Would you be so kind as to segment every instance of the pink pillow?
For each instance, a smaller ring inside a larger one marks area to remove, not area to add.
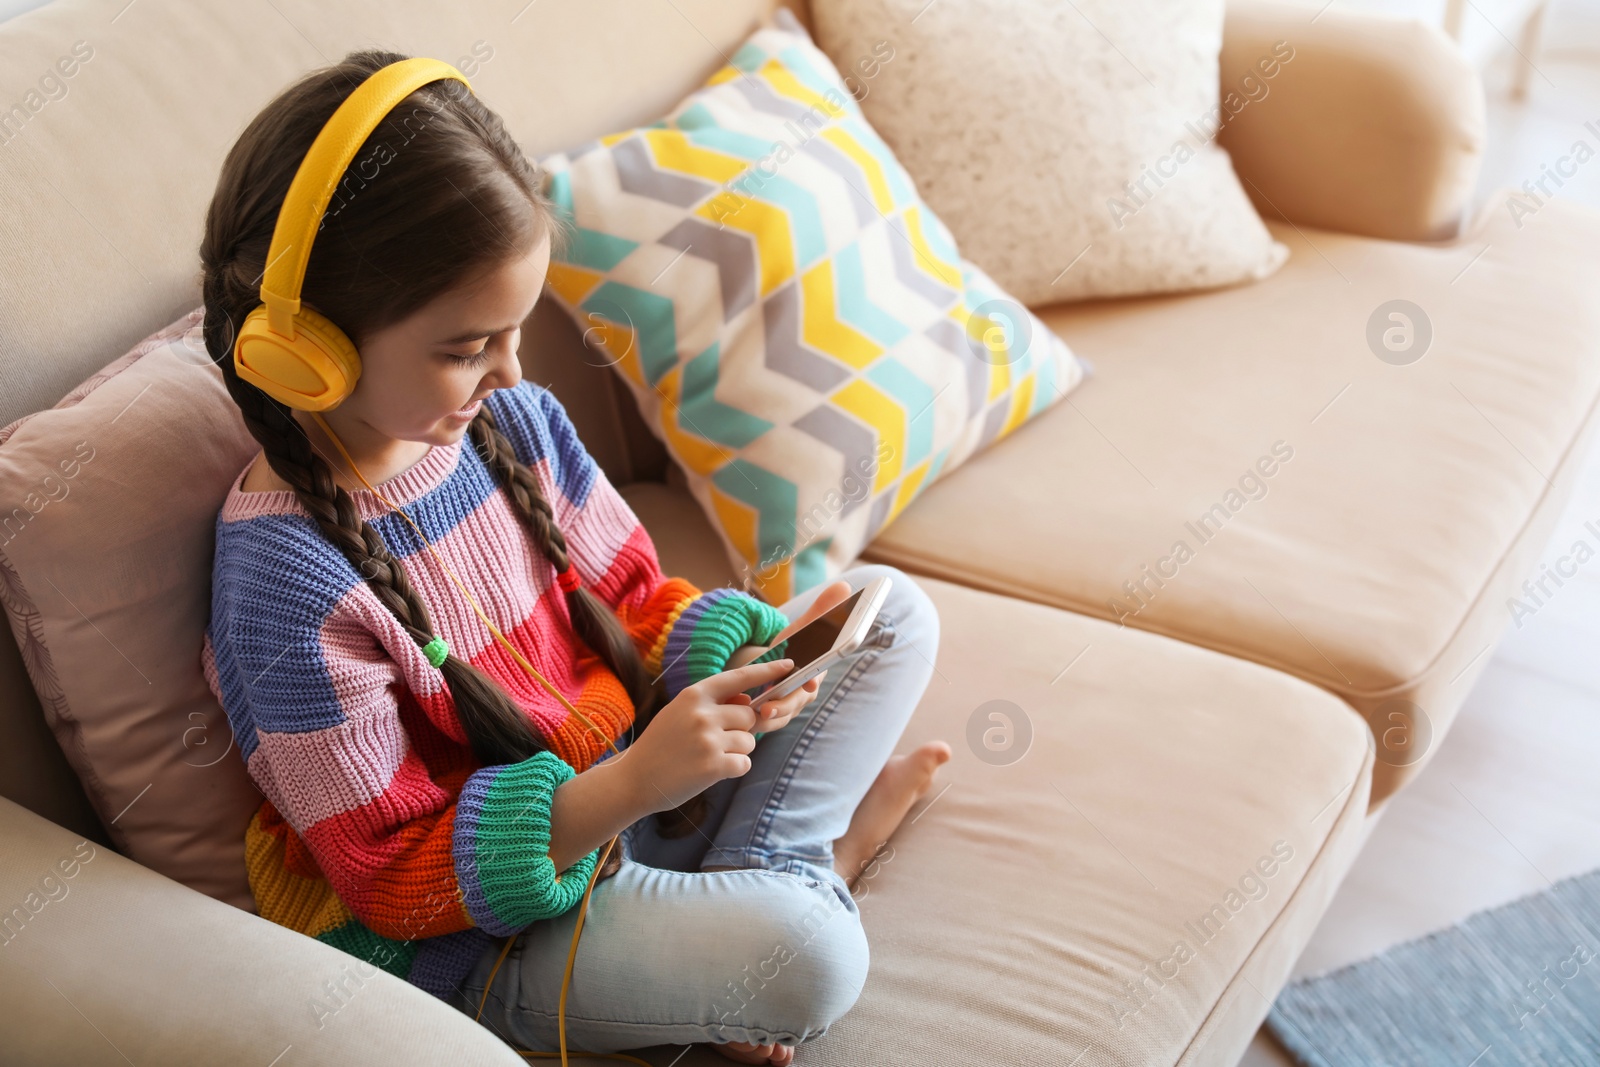
[[[0,430],[0,500],[12,506],[0,516],[0,587],[8,616],[50,727],[120,851],[138,862],[216,899],[255,912],[244,864],[244,830],[262,798],[244,769],[227,720],[203,676],[200,653],[208,619],[215,520],[231,485],[258,450],[200,340],[201,308],[151,336],[78,386],[53,408],[23,417]]]

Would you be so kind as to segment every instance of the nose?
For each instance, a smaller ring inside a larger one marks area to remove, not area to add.
[[[519,353],[521,334],[520,328],[507,336],[504,342],[496,347],[496,356],[489,375],[485,377],[492,380],[494,389],[515,387],[522,379],[522,370]]]

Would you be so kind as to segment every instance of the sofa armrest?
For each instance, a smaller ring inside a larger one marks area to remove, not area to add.
[[[1221,90],[1247,101],[1218,136],[1261,212],[1314,227],[1395,240],[1426,241],[1453,238],[1466,218],[1485,143],[1485,102],[1479,75],[1442,31],[1419,21],[1341,11],[1337,7],[1256,0],[1236,0],[1228,5],[1220,63]],[[1283,41],[1294,53],[1269,79],[1256,64],[1272,58]]]
[[[189,889],[8,801],[0,798],[0,1004],[5,1004],[5,1063],[30,1066],[69,1063],[191,1063],[373,1065],[460,1065],[509,1067],[525,1062],[489,1030],[425,992],[380,970],[364,976],[359,961],[343,952]],[[344,984],[337,998],[324,983]]]

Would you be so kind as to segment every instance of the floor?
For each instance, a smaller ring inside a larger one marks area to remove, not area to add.
[[[1449,925],[1471,914],[1544,888],[1554,880],[1600,867],[1600,616],[1600,563],[1597,556],[1535,613],[1509,628],[1451,731],[1426,770],[1384,812],[1293,973],[1296,978],[1324,972]],[[1478,191],[1479,203],[1491,203],[1493,191],[1516,187],[1567,152],[1579,137],[1600,147],[1600,136],[1582,129],[1586,121],[1600,126],[1600,0],[1552,0],[1526,101],[1517,104],[1506,91],[1516,53],[1510,50],[1484,73],[1490,99],[1490,150]],[[1569,552],[1577,539],[1600,548],[1600,535],[1583,528],[1591,520],[1600,531],[1600,450],[1597,444],[1583,470],[1569,508],[1542,561],[1548,564]],[[1600,164],[1581,169],[1559,194],[1600,209]],[[1293,1062],[1263,1030],[1239,1067],[1285,1067]]]

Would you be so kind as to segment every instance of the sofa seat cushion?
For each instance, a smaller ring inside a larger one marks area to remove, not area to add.
[[[1454,714],[1500,633],[1560,590],[1552,579],[1530,595],[1521,588],[1553,528],[1600,389],[1600,216],[1555,200],[1515,219],[1500,195],[1456,243],[1402,244],[1274,224],[1294,256],[1281,272],[1259,284],[1204,295],[1042,308],[1041,317],[1098,370],[1080,391],[926,492],[865,551],[866,558],[1150,630],[1277,667],[1340,694],[1376,725],[1380,743],[1375,801],[1413,775]]]
[[[808,1064],[1061,1063],[1151,1065],[1237,1062],[1355,854],[1365,813],[1373,750],[1367,729],[1351,709],[1329,694],[1280,672],[1138,630],[933,579],[918,578],[942,616],[935,675],[900,744],[901,752],[939,737],[955,750],[929,795],[864,875],[856,890],[872,948],[871,975],[857,1005],[803,1053]],[[622,493],[652,534],[666,569],[698,581],[728,578],[712,532],[688,493],[663,486],[631,486]],[[684,1063],[724,1063],[716,1054],[695,1049]]]

